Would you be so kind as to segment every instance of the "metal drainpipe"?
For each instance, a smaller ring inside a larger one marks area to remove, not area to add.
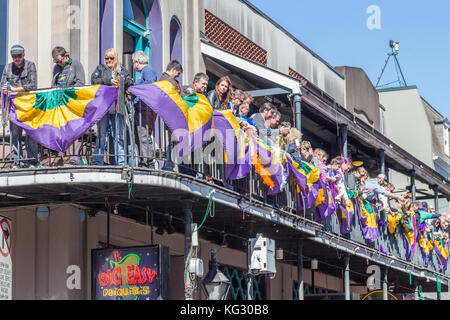
[[[345,300],[351,300],[350,297],[350,264],[349,266],[350,260],[350,255],[346,254],[344,258],[344,286],[345,296]]]
[[[383,300],[388,300],[388,280],[387,278],[388,270],[387,268],[383,268]]]
[[[191,280],[190,282],[189,274],[187,269],[188,265],[188,261],[191,248],[192,232],[192,201],[188,200],[183,200],[183,210],[185,214],[185,261],[184,280],[184,284],[185,300],[193,300],[193,292],[191,287],[190,289]]]
[[[416,192],[415,179],[416,173],[414,169],[413,169],[411,173],[411,195],[413,203],[415,200],[416,202]]]
[[[301,113],[301,106],[302,94],[300,93],[295,93],[293,97],[295,112],[295,125],[296,129],[302,132]]]
[[[386,174],[385,165],[385,152],[382,148],[380,151],[379,149],[380,166],[380,170],[382,174]]]
[[[434,199],[435,213],[439,213],[439,186],[437,185],[435,185],[433,189],[434,189]]]
[[[304,300],[304,290],[303,271],[303,242],[301,239],[298,244],[298,255],[297,259],[298,265],[298,292],[298,300]]]

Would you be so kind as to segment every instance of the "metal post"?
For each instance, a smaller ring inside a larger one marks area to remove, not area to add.
[[[412,201],[416,201],[416,193],[415,178],[416,174],[415,170],[412,170],[411,175],[411,187]]]
[[[342,155],[347,158],[348,158],[348,144],[347,140],[348,126],[347,124],[342,124],[341,126],[342,144]]]
[[[434,188],[434,199],[435,213],[439,213],[439,187],[438,185],[434,185],[433,190]]]
[[[295,126],[298,131],[302,132],[301,113],[301,106],[302,94],[300,93],[295,93],[293,97],[295,112]]]
[[[385,165],[385,152],[382,148],[380,151],[379,149],[380,164],[380,168],[381,174],[386,174]]]
[[[304,300],[304,290],[303,271],[303,242],[301,239],[298,244],[298,255],[297,259],[298,265],[298,300]]]
[[[350,300],[350,255],[346,254],[344,258],[344,286],[345,296],[345,300]]]
[[[193,300],[193,289],[191,286],[191,281],[190,276],[188,270],[188,266],[190,259],[191,246],[192,234],[192,201],[188,200],[183,200],[183,209],[185,216],[185,261],[184,280],[184,284],[185,300]]]
[[[341,126],[342,144],[342,153],[343,157],[348,158],[348,140],[347,142],[348,125],[346,124],[342,124]],[[348,185],[348,174],[346,171],[344,179],[345,180],[345,184]]]
[[[383,268],[383,300],[388,300],[388,280],[387,278],[388,270],[387,268]]]

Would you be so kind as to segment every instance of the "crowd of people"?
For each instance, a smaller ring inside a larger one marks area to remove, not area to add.
[[[219,79],[213,89],[207,92],[209,77],[204,73],[196,73],[191,86],[183,90],[177,78],[183,71],[182,65],[177,61],[171,61],[159,80],[149,63],[148,57],[142,50],[132,55],[133,69],[140,74],[136,82],[129,71],[121,64],[116,50],[112,48],[105,51],[103,63],[98,66],[91,75],[91,84],[99,84],[118,87],[122,81],[125,89],[132,85],[149,84],[161,80],[169,81],[181,97],[194,93],[206,95],[214,110],[231,110],[243,131],[255,134],[264,142],[289,153],[297,163],[307,162],[319,170],[320,179],[333,190],[338,190],[332,196],[336,204],[346,204],[350,201],[349,192],[356,192],[358,196],[376,207],[380,219],[383,214],[385,222],[392,218],[405,228],[411,228],[411,219],[415,219],[420,231],[418,237],[429,238],[431,234],[438,235],[446,242],[450,241],[447,231],[450,215],[436,213],[424,203],[413,201],[408,197],[395,194],[395,185],[386,182],[386,177],[383,173],[371,178],[364,166],[354,166],[351,160],[339,155],[330,159],[326,151],[319,148],[313,149],[310,142],[302,138],[301,132],[292,126],[290,122],[281,122],[282,114],[271,102],[264,102],[256,113],[251,114],[251,106],[254,100],[250,94],[234,87],[230,78],[226,76]],[[92,164],[97,165],[104,165],[106,146],[115,157],[110,158],[110,163],[121,166],[127,163],[124,149],[132,143],[129,137],[124,136],[124,117],[117,105],[112,105],[109,111],[97,125],[97,139]],[[13,62],[4,68],[0,83],[3,94],[37,90],[37,71],[34,63],[25,59],[25,50],[21,45],[14,45],[10,51]],[[142,106],[138,98],[132,98],[135,111],[135,144],[140,166],[151,167],[155,157],[154,153],[155,147],[152,135],[156,117],[155,113]],[[55,47],[51,53],[54,63],[52,82],[52,87],[57,88],[81,87],[86,84],[84,68],[80,61],[73,59],[63,47]],[[10,122],[10,135],[12,151],[14,155],[14,167],[33,167],[39,165],[37,154],[37,144],[31,138],[26,139],[27,162],[22,153],[22,129]],[[74,145],[75,152],[70,158],[70,164],[79,164],[81,143],[77,141]],[[397,228],[390,233],[399,232]]]

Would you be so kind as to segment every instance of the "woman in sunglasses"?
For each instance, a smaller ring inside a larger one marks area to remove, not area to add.
[[[98,139],[94,153],[93,162],[94,165],[103,165],[106,144],[109,139],[110,153],[116,155],[110,159],[115,163],[109,163],[122,167],[125,163],[124,140],[124,120],[123,111],[118,108],[117,102],[110,107],[107,114],[98,123]],[[91,77],[92,84],[112,85],[113,86],[120,87],[120,79],[123,78],[125,89],[134,84],[133,80],[128,70],[120,64],[118,53],[113,47],[105,51],[104,64],[98,65]]]

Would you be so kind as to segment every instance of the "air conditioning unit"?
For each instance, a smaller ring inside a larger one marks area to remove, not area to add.
[[[257,275],[266,274],[270,276],[268,277],[274,278],[276,274],[275,259],[275,241],[271,239],[265,237],[261,234],[257,234],[255,238],[249,239],[248,244],[248,269],[251,274]]]

